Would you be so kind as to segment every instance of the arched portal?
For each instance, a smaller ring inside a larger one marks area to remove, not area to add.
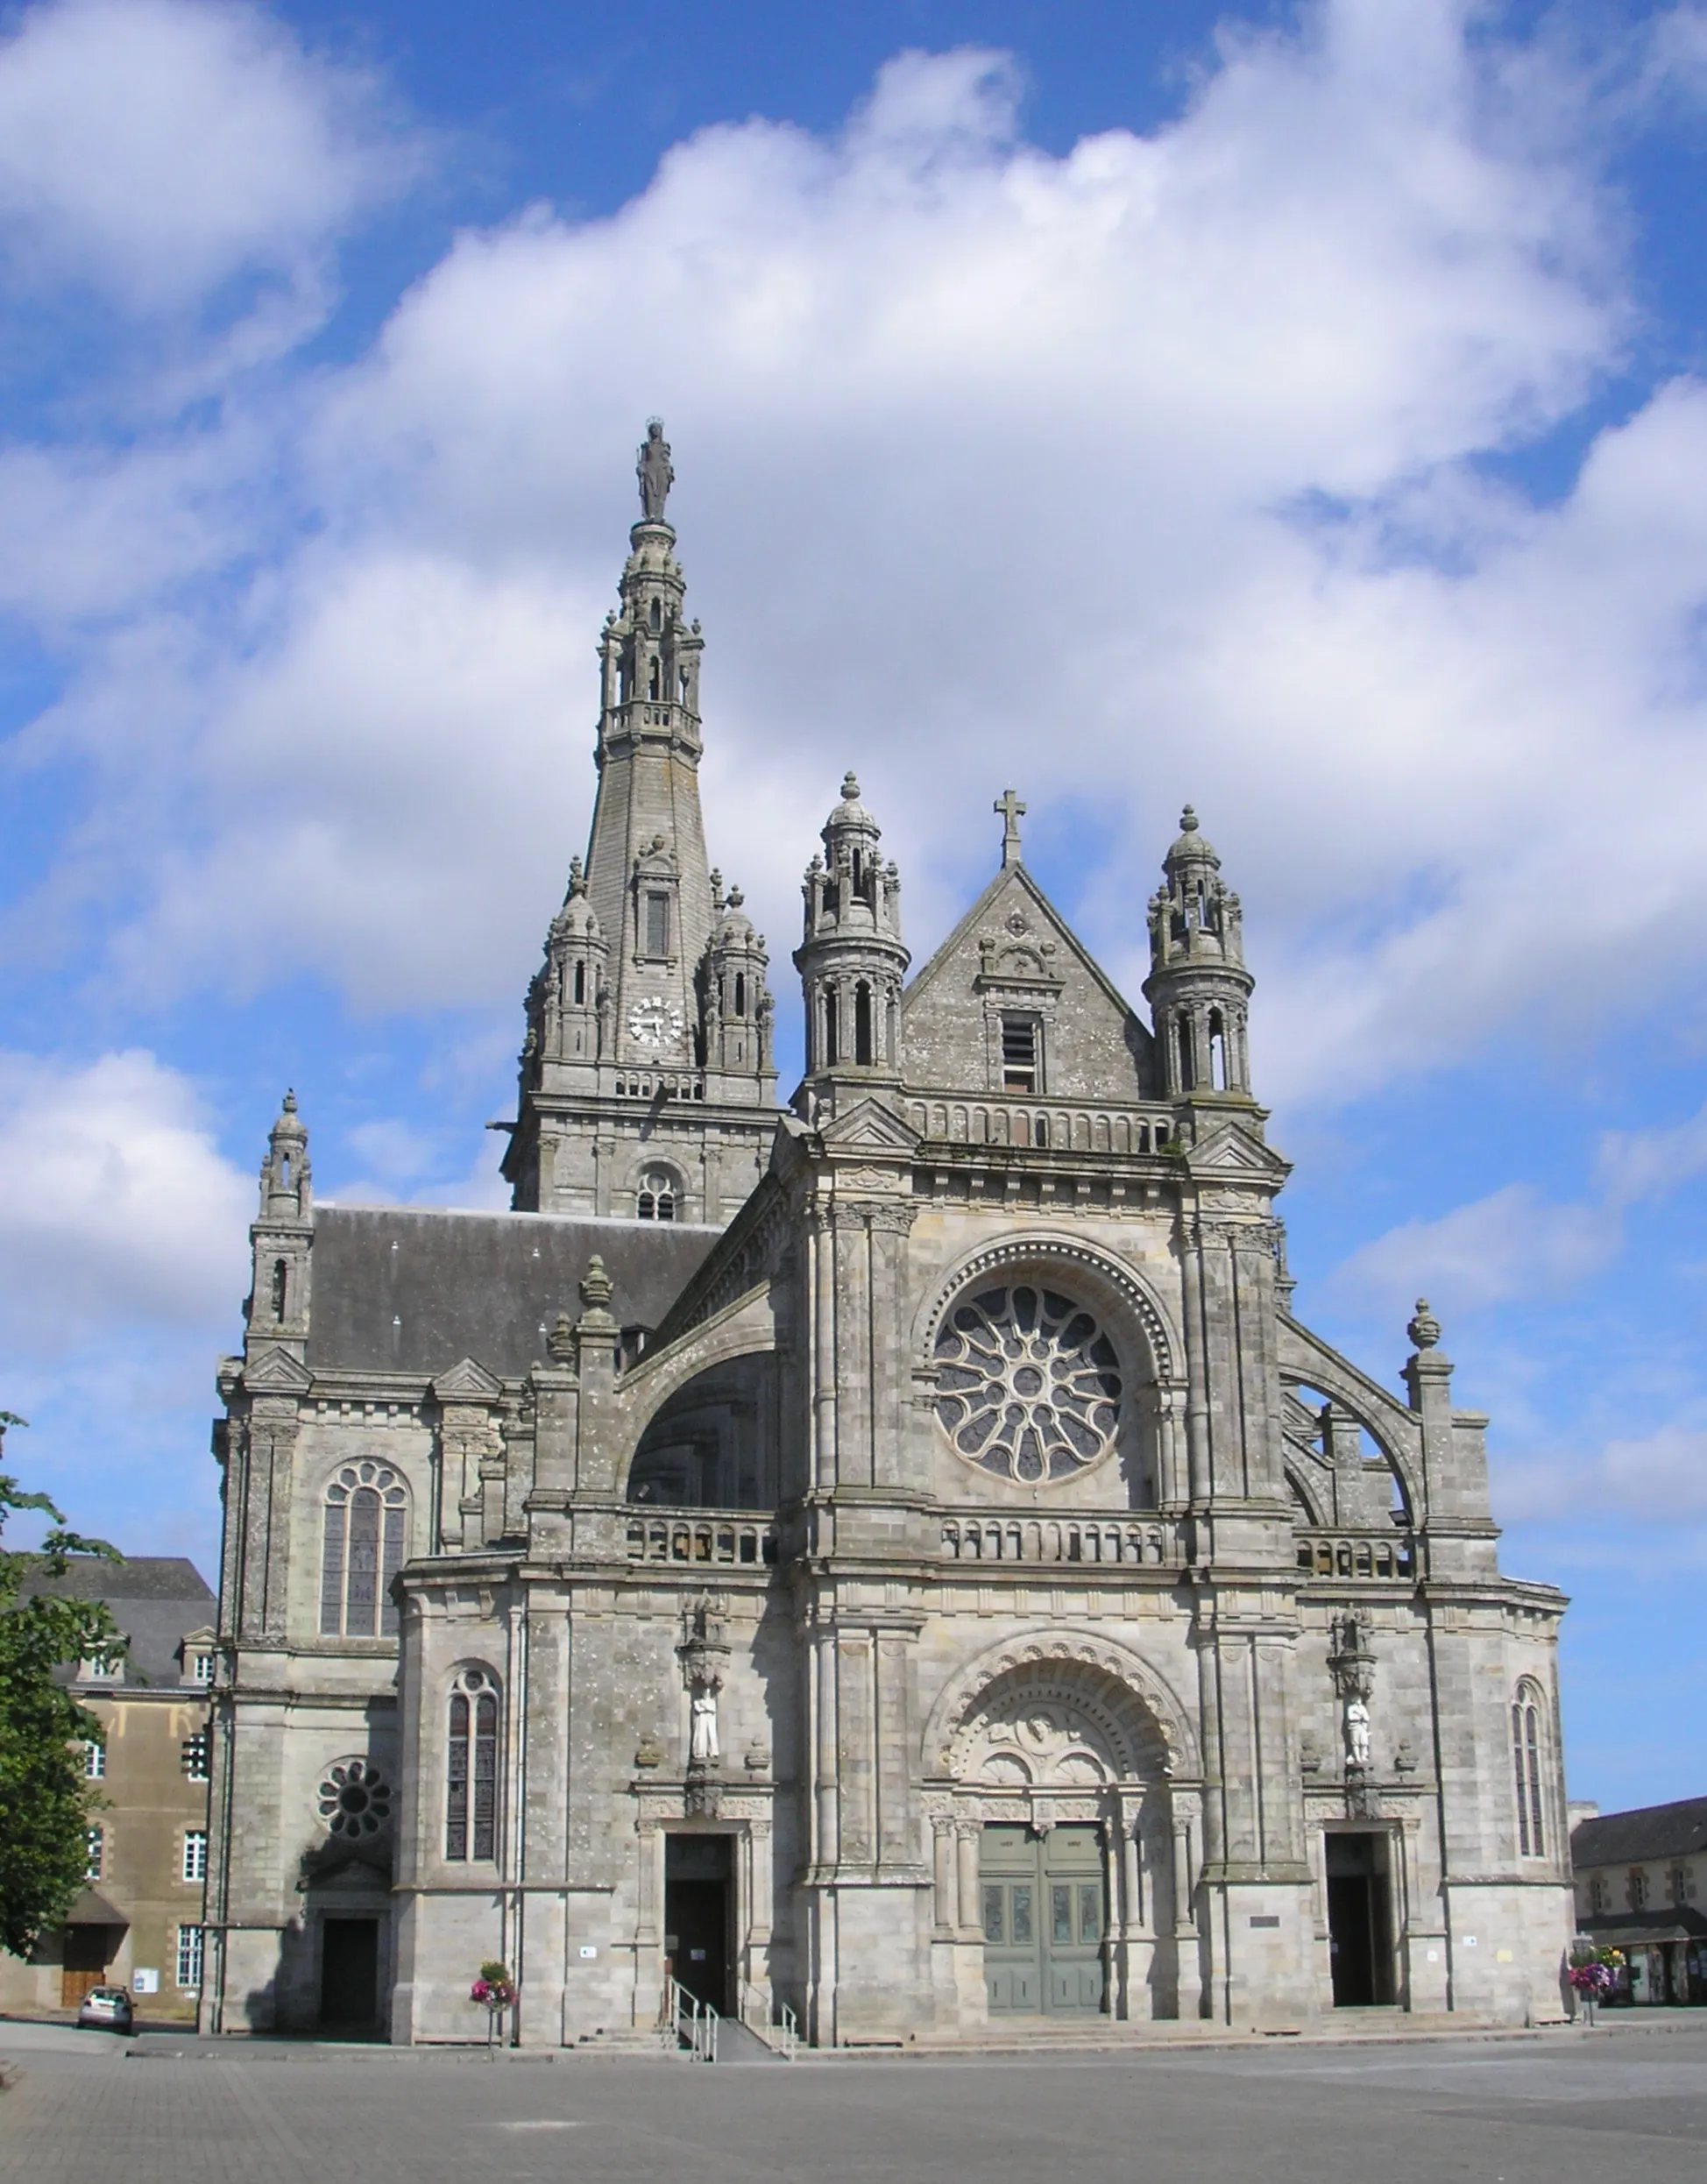
[[[954,1983],[963,1995],[981,1995],[988,2017],[1116,2016],[1139,2019],[1195,2015],[1201,1988],[1193,1905],[1200,1809],[1192,1732],[1172,1694],[1123,1649],[1062,1632],[1004,1648],[955,1677],[933,1710],[930,1732],[941,1789],[932,1795],[938,1936],[959,1960]]]

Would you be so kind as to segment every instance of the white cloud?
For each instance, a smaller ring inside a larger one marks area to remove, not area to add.
[[[1681,1124],[1640,1131],[1607,1133],[1602,1138],[1597,1163],[1598,1176],[1610,1200],[1621,1203],[1664,1197],[1707,1170],[1707,1104]]]
[[[1516,1521],[1564,1521],[1582,1514],[1597,1514],[1606,1524],[1621,1518],[1675,1527],[1707,1518],[1707,1426],[1698,1415],[1667,1422],[1644,1435],[1611,1439],[1596,1450],[1509,1459],[1500,1466],[1498,1498],[1500,1516]],[[1692,1542],[1691,1556],[1700,1556],[1707,1534]]]
[[[1447,1318],[1516,1298],[1565,1291],[1603,1267],[1618,1252],[1623,1237],[1616,1210],[1590,1205],[1548,1203],[1528,1184],[1513,1183],[1433,1221],[1414,1220],[1397,1226],[1351,1254],[1335,1272],[1328,1285],[1330,1295],[1392,1316],[1421,1294]]]
[[[237,1304],[247,1286],[246,1227],[254,1211],[253,1186],[218,1153],[200,1101],[187,1080],[145,1052],[130,1051],[66,1068],[29,1056],[0,1054],[0,1358],[34,1372],[51,1358],[99,1346],[103,1330],[115,1325],[202,1330],[221,1319],[235,1328]]]
[[[1707,587],[1707,393],[1680,381],[1597,443],[1576,493],[1542,514],[1481,477],[1474,460],[1569,415],[1619,358],[1630,323],[1611,197],[1562,121],[1588,94],[1533,50],[1513,102],[1498,46],[1434,0],[1332,0],[1293,34],[1231,35],[1180,120],[1147,138],[1113,130],[1054,159],[1017,136],[1008,64],[986,53],[902,57],[836,139],[762,123],[710,130],[672,151],[648,189],[614,216],[570,224],[540,209],[499,230],[468,232],[401,303],[368,358],[317,384],[286,492],[317,529],[195,635],[145,624],[98,652],[38,742],[94,758],[114,806],[144,793],[148,823],[92,821],[76,885],[126,888],[139,904],[117,954],[139,990],[323,974],[365,1007],[514,1002],[585,819],[594,633],[632,510],[628,452],[648,408],[669,418],[691,605],[707,621],[707,795],[714,856],[748,888],[785,983],[798,872],[845,764],[856,763],[905,872],[915,939],[938,932],[994,854],[989,796],[1013,779],[1034,807],[1094,810],[1107,846],[1085,872],[1086,925],[1130,991],[1143,977],[1141,903],[1180,800],[1195,800],[1243,894],[1261,984],[1255,1060],[1263,1091],[1324,1103],[1556,1019],[1640,1008],[1707,959],[1707,860],[1698,853],[1707,736],[1695,633]],[[1618,859],[1629,809],[1644,808],[1640,877]]]
[[[42,283],[86,282],[134,311],[183,309],[239,273],[271,273],[307,291],[318,286],[322,251],[358,211],[396,189],[413,169],[413,154],[365,73],[312,60],[260,7],[203,0],[53,0],[25,11],[0,47],[0,235],[16,266]]]

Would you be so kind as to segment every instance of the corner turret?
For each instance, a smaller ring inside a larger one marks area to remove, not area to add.
[[[287,1347],[301,1359],[308,1330],[309,1259],[313,1230],[311,1170],[308,1131],[300,1116],[294,1091],[287,1090],[260,1167],[258,1218],[251,1227],[251,1287],[245,1303],[246,1348],[259,1341]]]
[[[1248,1103],[1251,1097],[1248,1045],[1248,1004],[1254,981],[1243,964],[1240,903],[1220,878],[1220,858],[1201,831],[1195,812],[1187,805],[1181,817],[1181,832],[1164,861],[1164,883],[1148,905],[1152,968],[1143,990],[1151,1003],[1165,1097],[1197,1099],[1222,1094]]]
[[[793,960],[802,976],[806,1013],[806,1079],[818,1087],[836,1076],[894,1081],[899,1079],[901,995],[910,954],[900,936],[899,870],[879,854],[880,827],[861,802],[859,782],[850,771],[823,831],[824,855],[812,858],[803,882],[805,932]]]

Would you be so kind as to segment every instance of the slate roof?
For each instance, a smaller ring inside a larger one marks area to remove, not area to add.
[[[613,1283],[613,1312],[620,1325],[655,1328],[723,1231],[715,1226],[514,1213],[471,1213],[424,1209],[363,1209],[322,1205],[314,1216],[308,1367],[319,1374],[354,1370],[435,1377],[469,1357],[502,1378],[520,1379],[545,1354],[544,1336],[560,1312],[580,1313],[578,1285],[597,1252]]]
[[[24,1593],[46,1592],[76,1599],[106,1601],[116,1624],[131,1642],[122,1677],[111,1687],[180,1686],[182,1679],[181,1644],[188,1633],[210,1628],[216,1623],[216,1596],[191,1563],[183,1557],[142,1557],[115,1564],[94,1558],[74,1559],[61,1578],[26,1580]]]
[[[1581,1820],[1570,1834],[1573,1865],[1579,1871],[1611,1865],[1629,1865],[1707,1854],[1707,1796],[1664,1805]]]

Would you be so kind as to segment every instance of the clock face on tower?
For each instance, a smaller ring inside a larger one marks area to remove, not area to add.
[[[679,1040],[683,1033],[684,1021],[681,1009],[669,1005],[661,996],[640,997],[631,1010],[627,1026],[631,1038],[640,1046],[656,1048]]]

